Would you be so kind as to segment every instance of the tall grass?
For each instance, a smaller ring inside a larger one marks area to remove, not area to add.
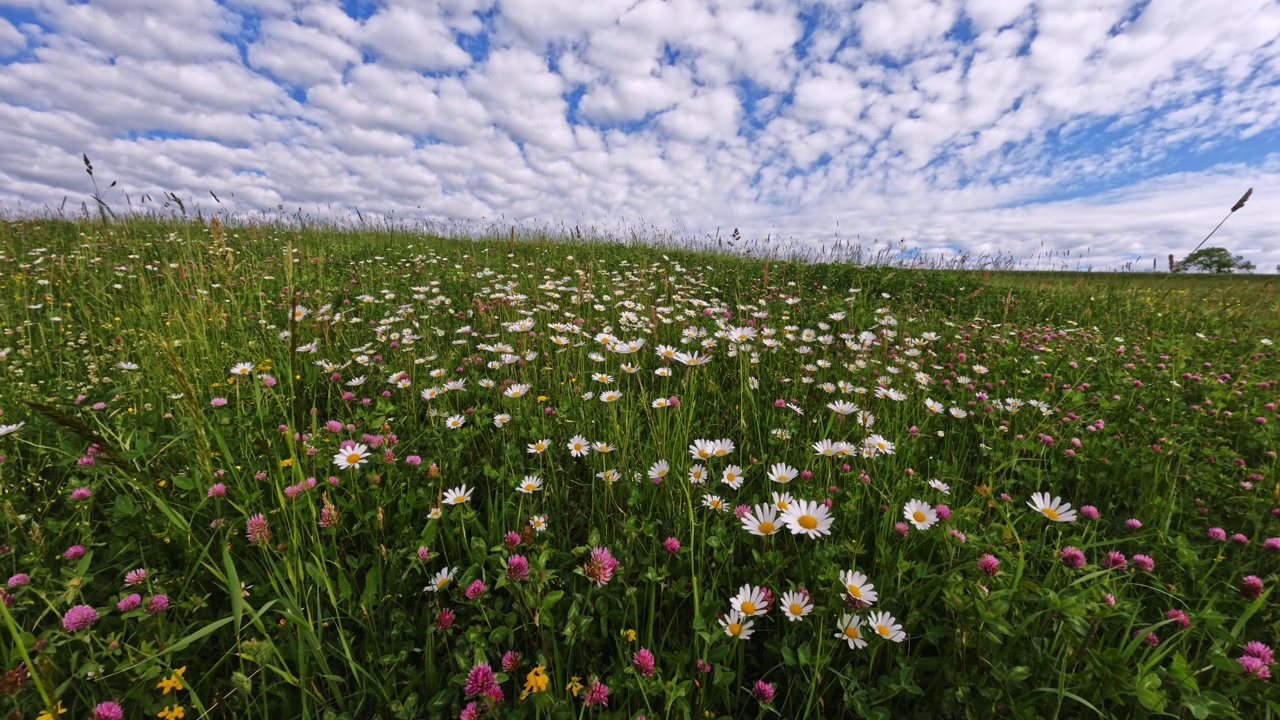
[[[0,565],[9,575],[0,708],[29,718],[59,703],[74,716],[142,716],[231,717],[940,717],[1275,717],[1280,710],[1262,651],[1279,640],[1280,620],[1270,596],[1280,562],[1275,452],[1275,318],[1248,298],[1086,279],[1069,288],[954,268],[925,269],[844,246],[807,260],[732,238],[697,243],[563,229],[459,238],[426,235],[392,223],[359,229],[334,224],[181,222],[125,216],[119,223],[25,219],[0,226],[0,426]],[[832,518],[829,534],[776,533],[756,536],[743,527],[767,516],[776,493],[790,493],[789,509],[811,500]],[[744,585],[764,593],[768,610],[749,629],[730,612]],[[1055,522],[1027,504],[1044,491],[1074,506],[1075,522]],[[879,596],[870,607],[852,595],[844,571],[861,572]],[[734,444],[724,456],[695,459],[690,448],[717,439]],[[937,522],[903,517],[911,500],[921,500]],[[745,478],[737,489],[721,481],[730,464]],[[567,447],[577,436],[596,446],[577,457]],[[795,471],[785,484],[768,478],[776,464]],[[879,611],[891,614],[882,639],[871,621]],[[860,618],[861,649],[842,629]]]

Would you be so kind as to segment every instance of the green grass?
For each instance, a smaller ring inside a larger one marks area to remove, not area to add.
[[[0,711],[33,718],[56,703],[78,718],[111,701],[134,717],[377,718],[494,717],[528,718],[1109,717],[1280,717],[1275,681],[1247,676],[1240,657],[1280,639],[1280,616],[1270,594],[1280,568],[1276,442],[1277,316],[1270,278],[982,273],[751,258],[668,243],[608,243],[534,236],[446,240],[387,227],[211,225],[134,218],[116,225],[34,219],[0,224],[0,427],[0,484],[0,575],[7,579]],[[734,508],[771,505],[782,491],[813,520],[826,514],[798,501],[830,502],[829,534],[747,531]],[[772,595],[745,640],[727,634],[733,600],[745,584]],[[1082,513],[1074,522],[1053,522],[1027,504],[1045,491]],[[864,608],[846,592],[843,571],[864,573],[879,599]],[[848,615],[860,618],[866,646],[855,650],[836,633]],[[878,637],[869,621],[883,611],[901,625],[901,642]],[[484,664],[494,671],[502,703],[473,694]],[[725,438],[734,445],[723,457],[692,458],[691,445]],[[89,627],[67,626],[68,611],[85,604],[98,614]],[[925,529],[905,524],[904,506],[922,500]],[[784,617],[783,594],[812,609],[796,622]],[[566,446],[577,436],[607,446],[575,457]],[[847,442],[844,457],[816,454],[820,441]],[[720,480],[730,464],[745,478],[736,490]],[[1084,553],[1083,568],[1059,559],[1068,546]],[[775,464],[798,475],[785,484],[769,480]],[[369,453],[344,470],[352,441]],[[672,357],[696,351],[711,361],[692,365]],[[1105,567],[1109,552],[1123,554],[1127,569]],[[692,466],[705,467],[707,483],[689,482]],[[661,460],[670,470],[658,483],[648,476]],[[465,484],[466,502],[446,503]]]

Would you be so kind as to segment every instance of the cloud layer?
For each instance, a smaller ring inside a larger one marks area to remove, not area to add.
[[[860,242],[865,249],[917,248],[926,253],[1008,254],[1039,267],[1141,267],[1190,250],[1250,185],[1255,197],[1214,239],[1269,269],[1280,263],[1280,202],[1280,28],[1280,7],[1271,0],[1091,0],[837,0],[794,2],[786,0],[439,0],[435,3],[285,0],[100,0],[90,4],[33,0],[0,4],[0,202],[12,213],[79,203],[93,193],[79,156],[90,155],[100,179],[119,181],[106,199],[118,205],[169,192],[209,205],[215,192],[232,210],[371,216],[613,228],[650,228],[687,235],[727,234],[731,227],[783,249]]]

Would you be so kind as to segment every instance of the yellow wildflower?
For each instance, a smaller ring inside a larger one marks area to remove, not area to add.
[[[543,395],[540,395],[535,399],[539,402],[543,402],[547,400],[547,396]]]
[[[636,631],[633,629],[627,629],[622,632],[628,642],[634,642],[636,639]]]
[[[578,676],[573,676],[570,683],[566,688],[566,690],[570,691],[574,697],[577,697],[578,693],[584,688],[580,681],[582,679]]]
[[[163,688],[163,694],[167,695],[172,690],[183,690],[182,677],[186,669],[186,665],[174,671],[171,676],[162,679],[155,687],[158,688]]]
[[[525,693],[536,693],[545,691],[549,680],[545,673],[545,666],[537,666],[527,674],[526,681],[524,688]]]
[[[280,461],[280,468],[287,468],[293,466],[293,458],[288,458]]]
[[[175,705],[171,707],[167,706],[156,715],[164,720],[180,720],[181,718],[185,718],[185,708],[181,705]]]
[[[37,716],[37,720],[55,720],[55,715],[50,713],[49,710],[44,710],[41,714]],[[53,709],[56,714],[59,715],[65,714],[68,710],[62,707],[62,702],[59,700]]]

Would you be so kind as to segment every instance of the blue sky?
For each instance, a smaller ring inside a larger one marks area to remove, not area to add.
[[[738,227],[749,238],[772,237],[778,247],[817,247],[842,238],[872,250],[900,240],[924,253],[1012,254],[1032,267],[1088,266],[1118,268],[1189,251],[1249,186],[1255,197],[1214,239],[1269,270],[1279,263],[1280,87],[1280,5],[1273,0],[1239,0],[1224,12],[1221,0],[730,0],[491,0],[389,1],[191,0],[0,1],[0,205],[11,215],[87,200],[92,191],[80,159],[87,152],[103,182],[119,181],[106,198],[117,207],[168,192],[208,205],[216,192],[226,207],[243,214],[288,208],[318,215],[418,218],[481,228],[496,222],[609,229],[642,227],[699,236]]]

